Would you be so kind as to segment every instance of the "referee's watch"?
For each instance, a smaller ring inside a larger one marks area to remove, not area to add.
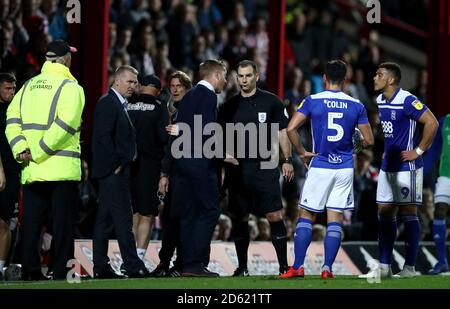
[[[287,163],[288,164],[292,164],[292,156],[288,156],[290,157],[285,158],[283,162],[283,164]]]

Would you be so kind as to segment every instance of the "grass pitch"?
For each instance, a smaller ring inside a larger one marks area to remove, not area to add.
[[[65,281],[18,282],[0,282],[0,289],[234,289],[232,290],[241,289],[450,289],[450,276],[419,276],[414,278],[404,279],[382,279],[380,283],[370,283],[365,279],[360,279],[355,276],[338,276],[334,279],[326,280],[321,279],[320,276],[308,276],[304,278],[285,279],[281,279],[276,276],[253,276],[242,278],[227,277],[215,278],[159,278],[137,279],[105,280],[82,280],[81,283],[74,283],[70,284]]]

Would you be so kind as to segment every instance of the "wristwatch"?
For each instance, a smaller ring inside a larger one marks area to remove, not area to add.
[[[292,164],[292,158],[290,155],[289,157],[285,158],[283,162],[283,164],[286,163],[288,164]]]

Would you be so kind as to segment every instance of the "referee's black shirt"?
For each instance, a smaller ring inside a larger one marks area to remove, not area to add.
[[[280,130],[285,129],[288,124],[288,120],[283,103],[277,96],[267,91],[257,89],[255,94],[249,97],[243,97],[240,93],[233,97],[222,106],[219,112],[218,119],[219,123],[223,126],[224,134],[226,138],[225,123],[242,123],[244,126],[250,123],[255,123],[257,128],[259,124],[264,123],[268,124],[267,132],[266,151],[271,149],[270,136],[271,128],[272,124],[278,124]],[[246,159],[268,160],[271,158],[262,158],[259,149],[260,137],[261,131],[257,130],[256,136],[250,136],[246,130],[244,145]],[[250,139],[256,139],[258,148],[256,152],[257,158],[250,158],[249,144]],[[237,135],[235,132],[235,143],[233,156],[240,159],[237,153]]]

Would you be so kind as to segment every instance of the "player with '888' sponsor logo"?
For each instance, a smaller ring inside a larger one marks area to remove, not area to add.
[[[428,149],[432,142],[438,126],[438,122],[430,110],[411,93],[400,88],[401,70],[398,64],[388,62],[379,65],[374,78],[374,90],[381,93],[377,98],[377,103],[384,136],[384,152],[377,190],[377,196],[379,223],[379,252],[381,277],[391,277],[391,271],[390,267],[393,248],[397,233],[397,214],[404,223],[406,238],[406,252],[405,263],[402,271],[393,277],[415,277],[415,265],[418,248],[420,230],[416,207],[422,205],[423,165],[422,154]],[[373,274],[369,273],[364,277],[369,277]]]

